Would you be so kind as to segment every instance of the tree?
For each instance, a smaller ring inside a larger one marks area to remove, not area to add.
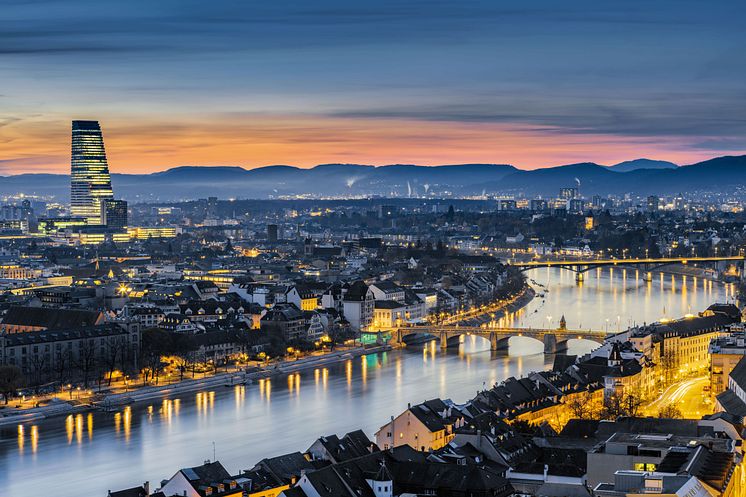
[[[39,353],[35,353],[31,355],[30,354],[29,363],[32,374],[31,384],[35,386],[42,384],[48,371],[47,356]]]
[[[180,380],[183,380],[184,374],[190,364],[195,360],[194,353],[197,349],[197,344],[192,335],[184,334],[172,334],[173,342],[173,352],[176,359],[176,365],[180,375]]]
[[[6,406],[8,403],[10,398],[15,395],[18,389],[23,383],[23,376],[21,371],[17,366],[9,365],[0,366],[0,394],[3,394]]]
[[[88,339],[81,342],[79,348],[77,360],[77,365],[83,374],[84,387],[88,387],[90,377],[90,373],[94,371],[97,365],[97,359],[94,339]]]
[[[639,414],[642,403],[642,399],[632,394],[615,394],[605,400],[602,412],[602,417],[605,419],[615,419],[619,417],[635,417]]]
[[[162,360],[162,356],[167,355],[173,351],[173,341],[170,333],[158,328],[151,328],[142,331],[142,351],[141,353],[143,365],[144,380],[147,382],[149,377],[155,380],[157,385],[159,376],[163,369],[164,365]]]
[[[536,426],[529,422],[525,420],[516,419],[518,420],[513,420],[510,424],[514,431],[520,434],[529,436],[533,436],[536,432]]]
[[[72,361],[71,353],[70,349],[65,348],[65,349],[56,352],[56,359],[54,363],[53,369],[56,375],[56,380],[63,384],[67,378],[67,373],[71,365]]]
[[[102,357],[102,360],[108,379],[107,383],[109,387],[112,381],[114,371],[115,371],[118,362],[123,363],[121,359],[124,355],[125,344],[123,339],[121,337],[113,336],[106,339],[105,344],[104,353]]]
[[[593,398],[593,394],[586,390],[585,392],[577,394],[571,397],[565,404],[572,416],[576,419],[594,419],[598,417],[599,413],[597,402]]]
[[[660,409],[658,412],[658,418],[674,419],[678,419],[683,417],[681,410],[674,404],[668,404]]]

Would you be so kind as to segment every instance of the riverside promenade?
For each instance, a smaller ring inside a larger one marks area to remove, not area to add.
[[[84,403],[73,400],[68,401],[55,396],[47,405],[22,409],[8,409],[0,415],[0,427],[31,423],[39,423],[50,418],[85,412],[95,409],[108,410],[117,410],[126,405],[173,397],[193,392],[237,385],[248,385],[260,379],[277,375],[288,374],[329,366],[362,356],[392,350],[389,344],[371,347],[359,347],[331,352],[321,355],[314,355],[294,360],[287,360],[261,367],[249,367],[236,371],[224,372],[197,379],[186,379],[166,385],[148,386],[131,389],[126,392],[108,394],[101,399],[90,403]]]

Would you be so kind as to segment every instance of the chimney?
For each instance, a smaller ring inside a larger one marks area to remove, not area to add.
[[[145,496],[148,497],[150,497],[150,486],[149,481],[147,481],[143,484],[143,488],[145,492]]]

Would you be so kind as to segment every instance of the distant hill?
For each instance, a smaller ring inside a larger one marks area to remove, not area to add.
[[[636,160],[625,161],[608,168],[616,172],[628,172],[640,169],[676,169],[678,165],[671,162],[641,158]]]
[[[561,187],[579,186],[583,196],[631,193],[646,194],[666,194],[698,190],[720,191],[737,186],[746,186],[746,156],[726,156],[680,167],[668,162],[639,159],[608,167],[593,163],[570,164],[535,170],[522,170],[510,165],[492,164],[465,164],[426,166],[397,164],[377,167],[357,164],[324,164],[308,169],[285,165],[273,165],[249,170],[235,166],[185,166],[149,174],[112,174],[115,196],[137,202],[150,201],[169,201],[217,196],[221,198],[266,198],[297,194],[379,196],[439,196],[499,193],[548,196],[557,194]],[[26,193],[32,195],[54,196],[59,201],[67,201],[69,194],[69,176],[50,174],[23,174],[0,178],[0,194]]]

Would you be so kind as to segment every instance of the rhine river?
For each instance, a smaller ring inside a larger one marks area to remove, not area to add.
[[[232,474],[251,467],[261,459],[293,451],[303,451],[319,436],[362,428],[371,438],[381,424],[413,403],[436,397],[450,398],[459,403],[469,399],[480,389],[511,376],[519,376],[551,366],[552,357],[542,355],[543,345],[528,338],[512,338],[510,353],[490,353],[488,341],[472,336],[456,351],[441,352],[435,343],[363,357],[334,366],[266,380],[246,386],[227,387],[145,405],[135,405],[117,413],[95,413],[52,419],[37,425],[3,429],[0,433],[0,487],[6,495],[105,496],[108,489],[119,490],[150,481],[153,489],[180,468],[198,465],[216,456]],[[615,268],[588,272],[582,285],[575,284],[574,273],[557,269],[535,269],[526,274],[536,283],[537,296],[528,306],[511,316],[495,316],[506,324],[529,327],[556,327],[564,314],[569,329],[616,330],[666,317],[673,318],[703,310],[713,302],[733,301],[734,287],[691,276],[654,274],[653,280],[645,283],[635,271]],[[570,344],[570,353],[587,353],[593,343],[576,341]]]

